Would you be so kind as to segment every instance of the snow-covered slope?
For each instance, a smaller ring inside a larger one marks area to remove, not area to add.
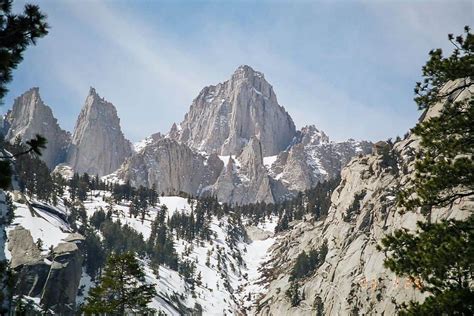
[[[183,260],[193,261],[196,267],[194,278],[200,280],[193,288],[178,272],[161,265],[156,273],[147,259],[140,259],[146,271],[146,280],[155,285],[158,296],[154,298],[150,306],[169,315],[179,315],[194,310],[201,310],[206,315],[236,314],[239,310],[250,306],[257,295],[265,290],[258,282],[261,276],[260,265],[265,261],[267,250],[274,242],[273,229],[276,224],[276,218],[269,219],[265,225],[255,229],[261,231],[260,235],[253,233],[232,237],[229,231],[237,227],[229,222],[229,217],[225,216],[219,219],[213,216],[210,223],[211,237],[209,241],[195,239],[192,243],[174,236],[174,243],[178,256]],[[30,200],[28,205],[24,197],[18,195],[18,199],[14,204],[16,209],[13,223],[5,231],[11,236],[13,231],[21,227],[30,233],[33,241],[42,240],[42,255],[47,256],[49,249],[67,241],[73,230],[64,218],[69,214],[67,208],[61,203],[56,207],[38,201]],[[187,199],[176,196],[160,197],[159,205],[149,208],[144,220],[129,215],[130,202],[126,201],[113,205],[114,212],[113,219],[127,225],[143,235],[146,240],[150,235],[152,222],[161,207],[166,206],[168,219],[176,212],[192,213],[192,207]],[[110,193],[105,191],[93,191],[84,203],[86,213],[89,218],[99,209],[108,209]],[[78,296],[76,302],[79,304],[84,301],[90,288],[95,283],[83,268],[79,286],[83,295]],[[13,247],[7,242],[3,256],[11,260],[13,255],[7,249]],[[29,298],[39,304],[41,298],[33,295]],[[253,300],[247,300],[250,294]]]
[[[32,237],[35,242],[39,239],[42,241],[42,253],[46,254],[51,247],[55,247],[66,239],[73,231],[69,225],[64,219],[67,215],[63,205],[56,207],[40,202],[32,200],[30,203],[30,208],[26,203],[18,202],[14,202],[15,214],[14,221],[6,230],[7,235],[13,230],[20,226],[26,229],[30,232]],[[6,256],[10,261],[11,257],[10,252],[6,249]]]
[[[254,241],[243,237],[235,240],[229,237],[228,231],[232,228],[229,223],[228,219],[225,215],[221,220],[213,217],[211,221],[210,228],[213,234],[210,241],[196,241],[192,243],[182,239],[173,238],[179,258],[195,261],[196,267],[195,276],[201,275],[202,284],[195,287],[193,294],[183,277],[176,272],[164,266],[159,267],[158,277],[153,271],[146,260],[142,261],[146,268],[147,280],[156,285],[156,289],[159,294],[152,302],[151,307],[171,315],[180,315],[183,311],[183,306],[191,310],[200,305],[205,315],[214,315],[235,314],[240,308],[240,302],[252,288],[253,295],[264,289],[253,284],[258,281],[260,274],[258,270],[266,255],[266,251],[273,243],[273,228],[276,223],[276,219],[271,220],[267,225],[268,238]],[[159,207],[151,208],[143,221],[139,218],[133,218],[128,215],[129,207],[128,203],[114,205],[114,209],[120,211],[114,215],[114,220],[119,220],[141,233],[146,240],[150,235],[152,222],[159,208],[166,205],[169,218],[176,212],[191,212],[191,206],[185,198],[174,196],[160,197]],[[101,208],[105,209],[108,205],[104,200],[110,193],[102,191],[95,191],[92,200],[84,202],[88,216],[92,216],[95,211]],[[238,260],[239,256],[243,259],[241,264]],[[248,290],[243,289],[248,286]]]

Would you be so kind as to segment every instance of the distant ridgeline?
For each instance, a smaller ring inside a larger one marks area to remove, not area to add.
[[[50,107],[45,104],[40,96],[39,88],[32,88],[16,98],[11,110],[4,117],[0,127],[9,143],[14,143],[19,136],[25,142],[40,133],[49,142],[41,158],[50,169],[67,170],[128,182],[135,187],[154,187],[157,192],[173,196],[183,191],[192,196],[216,196],[219,202],[239,205],[259,202],[274,203],[293,197],[323,181],[338,177],[341,170],[353,157],[372,152],[372,142],[349,139],[342,142],[334,142],[322,131],[311,125],[297,130],[289,113],[279,104],[273,88],[266,80],[263,74],[247,66],[239,66],[228,81],[205,87],[193,101],[182,122],[172,126],[167,134],[155,133],[134,146],[127,140],[122,132],[117,110],[113,104],[98,95],[94,88],[90,88],[72,134],[61,128]]]

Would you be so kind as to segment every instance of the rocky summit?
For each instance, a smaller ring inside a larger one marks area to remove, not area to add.
[[[46,164],[51,168],[65,160],[70,140],[70,134],[60,128],[56,118],[53,115],[51,108],[44,104],[40,96],[39,88],[35,87],[27,91],[19,97],[15,99],[12,109],[7,114],[4,123],[6,131],[6,141],[14,142],[18,136],[24,141],[34,138],[37,133],[43,136],[48,140],[47,148],[43,152],[42,157]]]
[[[132,152],[131,144],[124,136],[121,130],[119,117],[115,108],[112,104],[99,96],[93,87],[91,88],[77,120],[72,138],[71,145],[68,155],[67,163],[78,173],[87,173],[101,176],[106,175],[116,170]]]
[[[342,167],[349,162],[353,156],[370,152],[372,146],[371,142],[350,140],[343,142],[332,142],[326,134],[313,126],[307,126],[297,131],[289,114],[278,104],[275,92],[262,73],[254,70],[248,66],[239,66],[228,81],[211,86],[205,87],[194,100],[182,123],[173,125],[169,133],[164,136],[148,138],[139,144],[139,150],[116,172],[119,178],[137,185],[153,186],[165,194],[183,191],[194,196],[216,196],[222,202],[241,204],[260,202],[274,203],[291,197],[299,191],[308,189],[327,179],[337,177]],[[176,143],[155,140],[153,139],[173,139]],[[194,167],[193,177],[186,177],[190,170]],[[184,148],[188,148],[184,159],[183,152]],[[183,159],[188,163],[183,166]],[[202,161],[196,166],[196,161]]]
[[[212,86],[205,87],[194,100],[184,119],[178,127],[171,130],[170,137],[178,140],[197,150],[222,155],[238,155],[252,137],[257,137],[261,142],[263,156],[269,156],[274,155],[287,148],[296,134],[295,124],[290,116],[278,102],[272,86],[266,81],[264,75],[248,66],[239,66],[229,80]]]
[[[339,176],[340,171],[354,156],[371,152],[371,142],[350,140],[343,142],[332,142],[324,132],[312,125],[296,130],[293,120],[283,107],[278,104],[276,94],[262,73],[245,65],[237,68],[228,81],[205,87],[193,101],[182,123],[173,124],[168,134],[156,133],[136,144],[134,150],[122,132],[117,111],[113,104],[100,97],[94,88],[90,89],[71,136],[60,128],[50,109],[41,101],[38,88],[31,89],[18,98],[3,122],[3,129],[11,143],[19,135],[26,141],[38,133],[48,138],[48,146],[42,158],[50,168],[60,173],[67,170],[66,177],[70,177],[73,172],[104,176],[112,174],[109,179],[128,181],[135,186],[153,187],[160,193],[168,195],[182,192],[195,196],[217,196],[219,201],[235,204],[262,202],[272,203],[292,197],[298,192],[313,187],[322,181]]]

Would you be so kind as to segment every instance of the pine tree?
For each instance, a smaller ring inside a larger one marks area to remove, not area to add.
[[[301,278],[307,275],[310,269],[310,265],[309,258],[305,251],[303,251],[303,252],[299,254],[297,258],[291,274],[290,281],[293,280]]]
[[[421,147],[416,164],[415,178],[412,186],[403,192],[401,199],[403,205],[410,209],[421,206],[424,211],[428,212],[434,207],[447,206],[464,197],[474,196],[474,162],[472,154],[474,150],[474,97],[472,96],[459,100],[455,99],[459,94],[468,90],[474,83],[474,37],[470,32],[470,28],[465,26],[465,36],[458,36],[455,40],[452,34],[448,35],[455,48],[451,56],[444,58],[441,49],[431,51],[429,60],[423,68],[424,81],[417,83],[415,90],[417,96],[415,100],[419,108],[426,111],[438,103],[443,103],[443,107],[438,116],[429,119],[419,123],[412,131],[421,138]],[[457,84],[451,84],[456,80]]]
[[[410,234],[402,230],[398,230],[391,236],[387,236],[383,241],[386,250],[391,253],[390,257],[385,261],[385,265],[397,274],[403,276],[409,276],[414,286],[423,292],[428,292],[434,294],[427,298],[423,304],[412,302],[404,305],[405,311],[401,314],[414,315],[435,315],[444,313],[462,315],[471,315],[474,310],[474,299],[472,285],[472,278],[474,270],[474,251],[473,247],[474,235],[474,216],[470,216],[467,221],[454,220],[444,221],[434,224],[426,223],[418,223],[419,228],[416,234]]]
[[[294,307],[299,305],[302,299],[302,297],[300,293],[299,286],[298,282],[292,282],[290,286],[286,292],[285,293],[288,298],[289,299],[292,306]]]
[[[13,0],[0,0],[0,105],[3,105],[3,99],[8,91],[6,86],[12,79],[12,72],[19,64],[22,61],[24,52],[28,46],[36,44],[36,40],[44,36],[48,33],[48,26],[46,22],[46,16],[40,11],[38,6],[29,4],[25,5],[24,12],[18,15],[11,12]],[[6,189],[10,186],[11,176],[10,159],[14,157],[1,155],[5,160],[0,160],[0,188]],[[43,137],[38,135],[35,139],[30,140],[28,144],[30,148],[27,152],[17,153],[14,156],[20,155],[31,152],[41,153],[40,149],[45,147],[46,141]],[[0,149],[5,148],[1,144]]]
[[[401,314],[412,315],[474,315],[474,213],[466,220],[446,220],[431,223],[431,212],[433,208],[448,206],[467,198],[474,196],[474,123],[474,100],[472,93],[466,92],[474,83],[474,37],[470,32],[469,27],[465,27],[465,35],[456,37],[447,36],[455,48],[450,57],[444,57],[440,49],[431,51],[429,60],[423,68],[424,81],[417,84],[415,90],[416,96],[415,100],[420,109],[427,111],[440,102],[444,104],[439,115],[422,120],[412,131],[421,138],[421,148],[417,156],[414,178],[410,186],[402,191],[399,197],[399,204],[409,210],[421,209],[429,218],[426,222],[418,223],[419,229],[414,233],[404,230],[398,230],[382,240],[384,251],[389,255],[384,264],[398,275],[409,277],[420,290],[430,294],[423,303],[413,302],[403,303]],[[456,98],[462,93],[469,97]]]
[[[138,261],[135,257],[133,253],[128,252],[121,254],[111,254],[108,259],[99,285],[91,289],[89,296],[83,310],[87,314],[116,314],[121,315],[137,313],[142,314],[146,314],[155,312],[146,306],[156,294],[153,285],[145,284],[145,274]]]
[[[45,36],[48,32],[48,26],[46,22],[46,16],[40,11],[38,6],[29,4],[25,5],[24,13],[18,15],[12,14],[11,9],[13,0],[0,0],[0,78],[0,102],[8,91],[5,85],[12,80],[12,70],[16,68],[23,58],[23,54],[27,47],[32,44],[35,45],[37,39]]]

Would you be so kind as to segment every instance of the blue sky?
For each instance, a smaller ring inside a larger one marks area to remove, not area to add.
[[[58,1],[36,1],[47,15],[51,29],[48,35],[26,51],[24,61],[16,70],[1,112],[8,110],[16,97],[33,86],[39,86],[42,99],[52,108],[62,127],[71,132],[90,86],[95,87],[98,93],[116,106],[125,136],[135,142],[155,132],[167,132],[174,122],[180,122],[192,101],[204,86],[227,80],[239,65],[247,64],[262,72],[273,86],[280,104],[291,114],[298,128],[311,123],[325,131],[334,141],[350,138],[376,140],[402,135],[414,125],[419,115],[412,100],[414,83],[420,79],[421,70],[430,49],[440,47],[450,50],[447,33],[461,34],[464,25],[471,24],[474,19],[473,1],[211,1]],[[25,2],[16,0],[15,8],[18,12]]]

